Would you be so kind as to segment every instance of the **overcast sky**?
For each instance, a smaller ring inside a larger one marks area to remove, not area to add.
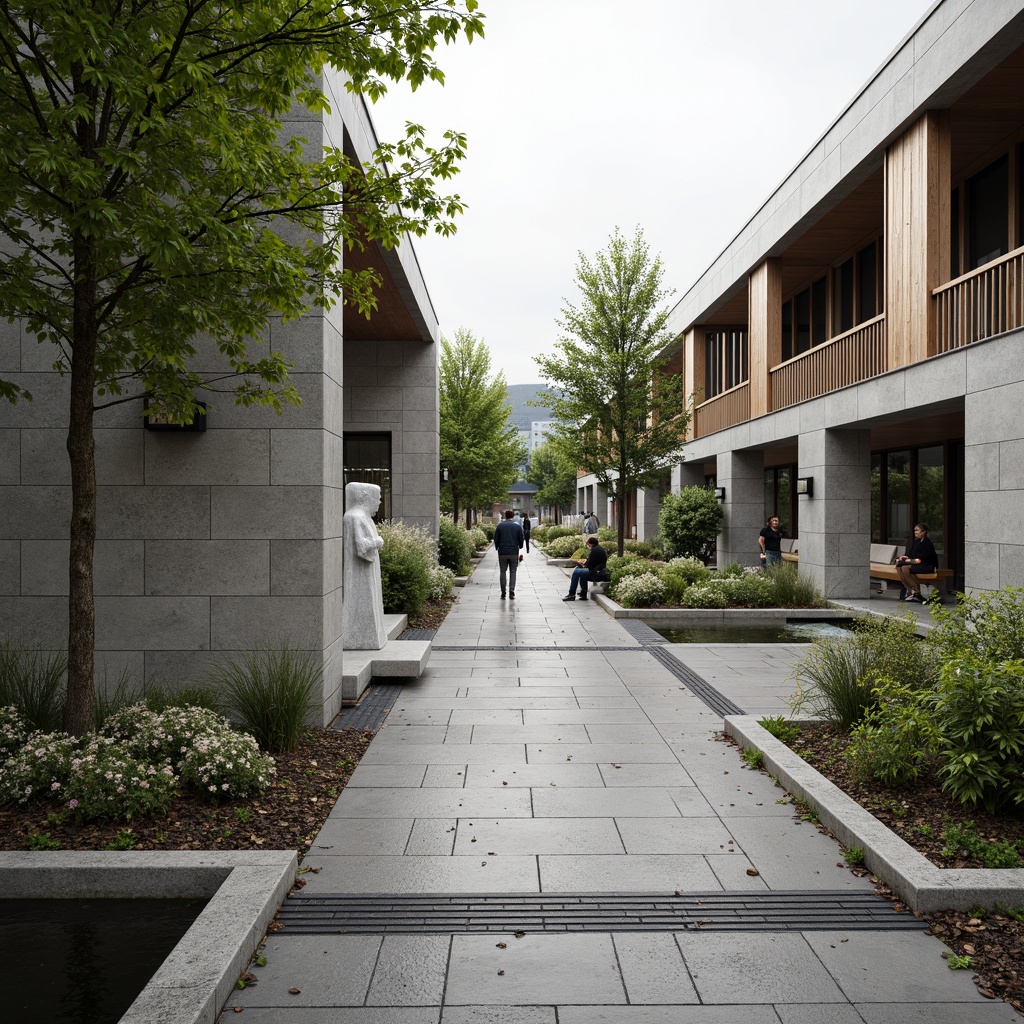
[[[638,225],[665,266],[665,284],[679,299],[834,120],[929,8],[933,0],[775,0],[480,0],[486,16],[486,37],[439,52],[447,84],[392,90],[372,111],[381,140],[397,140],[407,119],[424,125],[435,142],[449,127],[469,134],[469,157],[451,187],[470,205],[454,237],[417,240],[417,253],[444,335],[466,326],[491,347],[493,369],[503,371],[509,384],[540,381],[533,355],[550,350],[560,335],[556,322],[564,300],[578,301],[574,275],[578,252],[597,253],[618,225],[628,237]]]

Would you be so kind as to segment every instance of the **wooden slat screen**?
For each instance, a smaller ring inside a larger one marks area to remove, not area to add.
[[[778,410],[884,373],[887,367],[885,314],[882,314],[770,370],[772,410]]]
[[[933,291],[936,307],[936,353],[947,352],[985,338],[1024,326],[1024,246],[982,267],[943,285]]]
[[[697,406],[694,412],[694,437],[701,437],[748,420],[750,416],[750,404],[749,383],[745,382],[716,396]]]

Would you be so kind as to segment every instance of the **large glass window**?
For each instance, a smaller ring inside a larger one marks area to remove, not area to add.
[[[707,330],[705,336],[705,386],[704,401],[746,381],[749,375],[748,364],[748,331],[744,328],[723,328],[712,330]]]
[[[944,451],[942,446],[917,449],[917,479],[916,484],[917,506],[917,521],[927,525],[930,537],[940,557],[945,552],[945,515]]]
[[[355,482],[373,483],[381,487],[381,505],[375,517],[376,521],[392,518],[391,471],[391,433],[345,433],[343,440],[344,483]]]
[[[857,323],[862,323],[875,317],[879,313],[878,290],[878,257],[876,244],[872,243],[861,250],[857,255],[857,278],[858,282],[857,303]]]
[[[836,336],[852,329],[854,325],[854,259],[851,257],[845,261],[835,270],[833,278],[834,286],[834,298],[833,307],[834,315],[833,332]]]
[[[1008,194],[1008,156],[1004,155],[968,180],[967,185],[968,216],[969,220],[967,235],[970,268],[976,268],[988,263],[1009,251]]]
[[[764,500],[765,520],[774,515],[780,518],[780,529],[786,537],[792,538],[798,536],[798,527],[796,515],[797,507],[794,498],[793,482],[796,470],[796,466],[781,466],[764,470]]]
[[[910,451],[888,452],[886,467],[886,543],[903,546],[907,543],[912,529],[911,519]]]

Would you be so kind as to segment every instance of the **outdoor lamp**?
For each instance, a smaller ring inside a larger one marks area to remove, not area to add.
[[[796,480],[796,494],[803,495],[809,498],[813,497],[813,477],[798,477]]]
[[[715,497],[718,501],[723,502],[725,501],[726,493],[726,489],[723,487],[714,487],[714,493]]]

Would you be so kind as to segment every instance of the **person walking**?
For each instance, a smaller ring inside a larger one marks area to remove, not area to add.
[[[927,535],[929,530],[925,524],[919,523],[914,526],[914,539],[908,547],[906,553],[896,560],[895,566],[904,588],[905,595],[902,599],[907,602],[924,603],[920,591],[920,585],[914,576],[932,574],[937,570],[938,558],[933,543]]]
[[[586,515],[583,531],[585,535],[596,535],[598,531],[599,527],[597,516],[592,512],[587,512]]]
[[[522,525],[525,541],[525,549],[526,553],[530,553],[530,538],[532,527],[531,519],[528,514],[524,514],[522,521]]]
[[[508,593],[510,600],[515,598],[516,577],[518,564],[523,558],[521,551],[525,542],[523,527],[514,521],[514,512],[507,509],[504,513],[504,520],[496,526],[494,536],[494,545],[498,555],[499,564],[500,600],[506,599],[506,577],[508,577]]]
[[[588,599],[587,588],[589,583],[602,581],[605,577],[605,569],[607,561],[607,553],[600,545],[597,536],[588,536],[586,541],[589,551],[586,559],[580,563],[580,567],[573,570],[570,581],[570,587],[568,595],[564,597],[563,601],[576,601],[576,591],[579,586],[582,601]]]
[[[778,516],[770,516],[759,534],[758,541],[760,549],[760,558],[762,567],[766,568],[778,564],[781,560],[781,546],[782,532],[780,528],[780,520]]]

